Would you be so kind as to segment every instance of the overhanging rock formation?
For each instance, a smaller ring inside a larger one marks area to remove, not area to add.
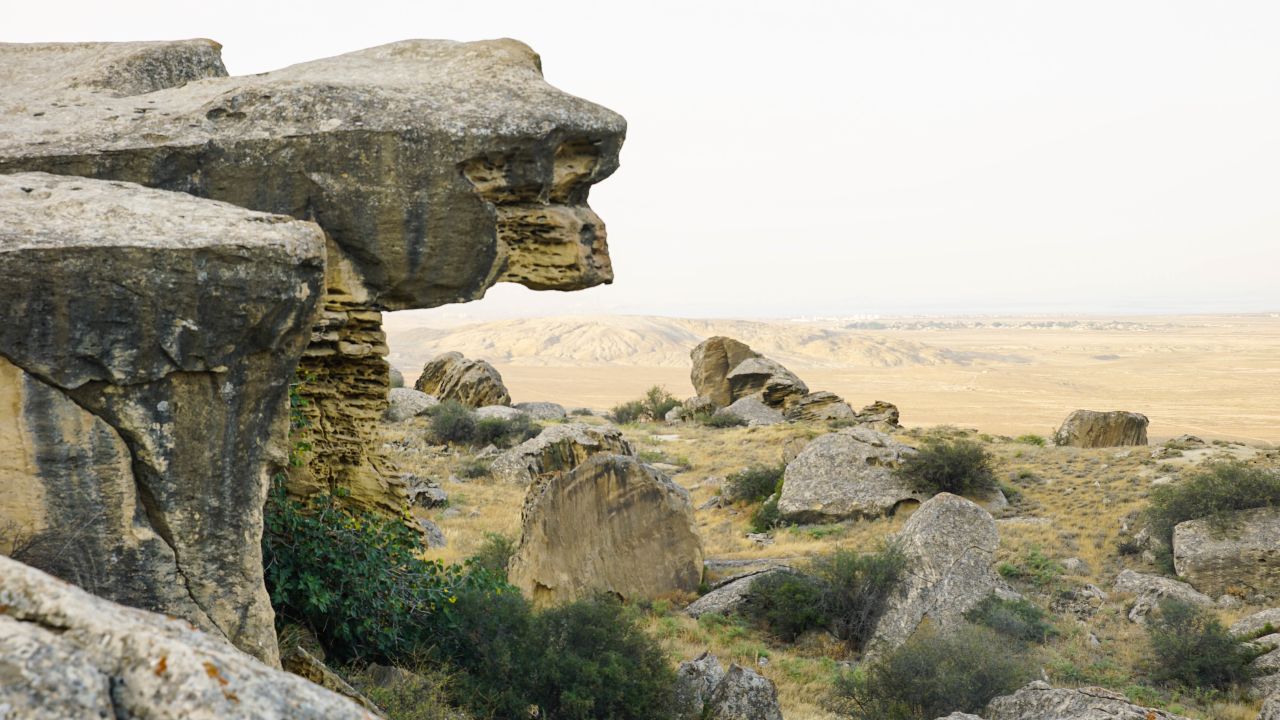
[[[50,395],[79,447],[106,494],[131,483],[117,468],[130,467],[140,505],[121,504],[112,522],[121,529],[145,514],[153,532],[130,539],[160,554],[169,546],[186,587],[204,583],[241,610],[261,605],[260,573],[252,599],[215,567],[183,567],[200,557],[181,548],[188,538],[215,534],[221,555],[247,567],[257,561],[264,441],[275,428],[298,355],[313,449],[307,471],[290,479],[298,494],[344,486],[356,503],[393,512],[405,509],[403,492],[389,481],[371,447],[372,427],[387,405],[388,374],[380,312],[475,300],[497,281],[517,282],[535,289],[580,289],[612,280],[603,225],[586,204],[589,187],[615,171],[626,122],[613,112],[556,90],[543,80],[538,56],[518,41],[406,41],[248,77],[226,77],[216,42],[197,40],[167,43],[0,45],[0,171],[26,196],[32,172],[135,183],[316,223],[259,222],[261,228],[300,233],[291,267],[258,257],[265,240],[250,232],[208,238],[204,249],[186,247],[170,225],[142,233],[148,248],[89,252],[98,239],[123,249],[133,231],[126,216],[100,218],[95,194],[140,193],[136,186],[80,181],[86,201],[76,217],[55,218],[45,259],[32,261],[44,229],[30,203],[5,203],[20,246],[12,261],[25,268],[26,280],[2,289],[16,318],[2,333],[9,403]],[[195,610],[151,587],[125,598],[113,588],[124,578],[105,578],[106,595],[215,626],[245,648],[270,661],[272,653],[245,642],[194,595]],[[203,212],[241,212],[189,197],[190,209],[168,196],[142,215],[169,218],[177,228]],[[71,270],[41,276],[42,263],[64,263],[102,274],[95,293],[81,294],[82,277]],[[174,485],[197,455],[211,464],[197,473],[205,484]],[[196,257],[217,261],[235,254],[211,282]],[[29,475],[29,456],[53,447],[46,433],[15,468]],[[203,502],[219,506],[213,516],[192,510]],[[260,301],[276,309],[249,319]]]

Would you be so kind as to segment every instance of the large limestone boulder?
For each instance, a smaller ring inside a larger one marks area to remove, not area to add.
[[[226,77],[216,42],[200,40],[169,43],[0,44],[0,173],[41,170],[59,174],[128,181],[315,221],[325,230],[327,257],[321,316],[316,320],[300,372],[311,450],[306,467],[289,473],[289,491],[301,495],[341,489],[354,506],[396,514],[407,511],[402,490],[387,479],[398,473],[376,450],[377,425],[386,407],[390,378],[380,311],[431,307],[477,299],[495,282],[514,282],[536,289],[574,290],[612,281],[604,224],[586,204],[590,187],[616,170],[626,122],[616,114],[546,84],[538,55],[518,41],[404,41],[246,77]]]
[[[731,663],[728,671],[724,670],[716,656],[706,653],[699,657],[681,664],[676,674],[676,720],[783,720],[774,683],[750,669]]]
[[[657,597],[679,591],[694,592],[702,578],[703,553],[688,493],[658,471],[628,456],[603,455],[593,457],[569,473],[546,476],[530,488],[523,507],[521,541],[508,569],[512,582],[536,603],[543,604],[575,599],[596,591],[608,591],[625,599]]]
[[[1228,592],[1229,587],[1235,595],[1243,591],[1249,595],[1261,594],[1272,597],[1280,595],[1280,508],[1265,507],[1231,513],[1228,517],[1217,519],[1198,519],[1177,524],[1173,534],[1173,550],[1175,570],[1180,577],[1205,594],[1216,597]]]
[[[324,238],[316,225],[126,183],[23,173],[0,176],[0,306],[7,310],[0,337],[0,523],[27,537],[24,560],[114,601],[186,619],[203,630],[219,634],[268,663],[278,664],[272,612],[263,583],[260,543],[269,439],[285,421],[286,393],[313,323],[323,285]]]
[[[33,568],[0,555],[0,673],[0,712],[12,718],[147,718],[157,720],[374,720],[375,714],[304,679],[263,664],[215,636],[201,632],[184,620],[122,606],[92,595]]]
[[[428,362],[414,385],[415,389],[433,396],[442,401],[455,401],[472,408],[497,405],[510,406],[511,399],[498,371],[486,361],[467,359],[459,352],[445,352]]]
[[[493,478],[519,484],[529,484],[549,475],[569,472],[595,455],[634,455],[634,450],[618,428],[610,425],[588,425],[581,422],[547,426],[539,435],[499,454],[490,464],[490,473]]]
[[[1055,435],[1055,440],[1058,445],[1085,448],[1097,448],[1139,445],[1147,445],[1147,436],[1148,418],[1142,414],[1125,411],[1115,411],[1103,412],[1087,410],[1076,410],[1069,415]]]
[[[926,619],[937,631],[946,632],[960,625],[966,612],[986,597],[1006,589],[994,570],[995,554],[999,541],[995,520],[976,503],[948,493],[941,493],[921,505],[904,526],[896,539],[906,558],[906,567],[896,592],[892,593],[867,643],[868,654],[876,655],[890,651],[905,642]]]
[[[1209,608],[1215,604],[1213,598],[1199,592],[1189,584],[1158,575],[1145,574],[1126,569],[1118,575],[1113,588],[1117,592],[1133,594],[1135,598],[1129,610],[1128,617],[1131,622],[1145,623],[1148,616],[1158,608],[1161,600],[1168,598]]]
[[[887,435],[864,428],[852,428],[818,437],[807,445],[786,467],[778,508],[783,521],[795,523],[829,522],[860,517],[877,517],[890,513],[902,502],[919,503],[929,496],[915,490],[907,483],[894,477],[893,470],[903,458],[915,452],[913,448],[894,440]]]
[[[543,401],[529,402],[516,403],[513,407],[527,414],[532,418],[536,420],[548,421],[553,420],[562,420],[567,418],[567,412],[563,406],[557,403]]]
[[[734,394],[727,378],[730,372],[745,360],[760,356],[745,344],[731,338],[720,336],[714,336],[697,345],[691,352],[692,367],[691,372],[691,381],[699,397],[706,397],[715,408],[726,407],[738,398]]]
[[[782,408],[809,393],[807,386],[793,373],[776,361],[763,357],[747,358],[733,368],[725,378],[735,399],[758,395],[769,406]]]
[[[1054,688],[1042,681],[1036,681],[1022,688],[1013,694],[996,698],[989,703],[983,715],[986,720],[1188,720],[1162,710],[1140,706],[1130,702],[1123,694],[1098,687]]]
[[[900,427],[900,416],[899,409],[892,403],[877,400],[858,411],[855,416],[855,421],[865,426],[887,433],[896,432]]]
[[[388,406],[383,416],[384,420],[391,422],[402,422],[411,418],[426,414],[433,407],[439,404],[438,400],[430,395],[414,389],[400,387],[390,389],[388,397]]]
[[[818,422],[834,420],[852,420],[856,417],[851,407],[841,398],[833,393],[826,391],[818,391],[794,399],[788,407],[785,413],[786,420],[794,422]]]

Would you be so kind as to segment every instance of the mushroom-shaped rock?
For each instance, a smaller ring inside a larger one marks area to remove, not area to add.
[[[868,652],[875,654],[887,652],[904,643],[926,619],[940,632],[946,632],[963,622],[963,615],[982,600],[1004,588],[993,567],[999,539],[994,519],[976,503],[948,493],[941,493],[921,505],[904,526],[897,540],[906,560],[905,570],[868,640]]]
[[[929,497],[894,476],[893,470],[903,458],[915,452],[913,448],[894,440],[887,435],[863,428],[852,428],[818,437],[808,444],[786,467],[778,509],[783,520],[795,523],[828,522],[860,517],[877,517],[890,513],[903,501],[920,502]]]
[[[1014,694],[995,698],[988,705],[983,715],[987,720],[1188,720],[1183,717],[1162,710],[1140,706],[1129,701],[1123,694],[1098,687],[1054,688],[1042,681],[1036,681],[1018,690]]]
[[[187,619],[201,629],[220,634],[268,663],[278,664],[271,607],[264,587],[260,547],[268,442],[284,417],[284,403],[293,371],[307,341],[323,285],[324,236],[315,225],[137,185],[33,173],[0,175],[0,301],[7,315],[0,332],[0,422],[0,518],[30,534],[24,558],[30,563],[114,601]]]
[[[1076,410],[1069,415],[1055,435],[1055,440],[1058,445],[1086,448],[1096,448],[1141,445],[1147,445],[1147,429],[1149,422],[1146,416],[1138,413],[1125,411],[1113,411],[1103,412],[1087,410]]]
[[[522,514],[522,537],[509,567],[511,581],[537,604],[572,600],[597,591],[611,592],[625,599],[651,598],[679,591],[695,591],[701,579],[703,551],[687,492],[661,473],[629,456],[604,455],[593,457],[570,473],[547,476],[529,488]]]
[[[569,472],[594,455],[633,455],[634,451],[619,429],[609,425],[589,425],[582,422],[548,426],[537,436],[501,453],[490,464],[490,473],[494,478],[518,484],[529,484],[548,475]]]
[[[486,361],[467,359],[459,352],[446,352],[427,362],[414,385],[415,389],[433,396],[442,401],[454,401],[473,408],[496,405],[509,406],[511,402],[509,394],[498,371]]]
[[[9,558],[0,555],[0,652],[6,680],[0,683],[0,706],[13,718],[153,718],[157,720],[373,720],[376,716],[349,700],[304,679],[260,663],[218,637],[199,631],[184,620],[119,605],[95,596]]]
[[[1230,513],[1220,518],[1191,520],[1178,524],[1173,532],[1173,557],[1177,574],[1201,592],[1216,597],[1228,592],[1228,588],[1240,588],[1251,594],[1260,594],[1273,597],[1280,594],[1280,508],[1264,507]]]
[[[1132,570],[1125,569],[1117,577],[1114,588],[1117,592],[1130,593],[1136,596],[1128,614],[1129,621],[1137,623],[1145,623],[1147,616],[1157,609],[1161,600],[1167,598],[1173,599],[1199,606],[1209,607],[1214,605],[1213,599],[1197,590],[1187,583],[1157,575],[1138,573]]]
[[[855,414],[851,407],[841,398],[833,393],[826,391],[818,391],[794,399],[788,406],[785,413],[786,420],[794,422],[819,422],[833,420],[854,420]]]

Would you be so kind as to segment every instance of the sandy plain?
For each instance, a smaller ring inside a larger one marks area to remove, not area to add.
[[[879,399],[898,404],[905,426],[952,425],[1005,435],[1032,433],[1048,436],[1072,409],[1128,409],[1148,414],[1152,442],[1187,433],[1260,445],[1280,444],[1280,314],[1104,317],[988,317],[789,320],[699,320],[629,316],[514,319],[462,325],[433,319],[429,312],[388,314],[386,321],[391,362],[412,382],[424,362],[447,349],[488,360],[500,370],[515,400],[551,400],[570,407],[602,409],[639,396],[651,385],[662,385],[681,398],[690,395],[688,351],[703,338],[719,333],[739,338],[798,373],[813,390],[833,390],[856,408]]]

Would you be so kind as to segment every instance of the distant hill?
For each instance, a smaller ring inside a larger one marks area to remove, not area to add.
[[[783,321],[699,320],[643,316],[603,316],[513,319],[447,327],[425,327],[389,320],[386,327],[394,364],[416,366],[440,352],[455,350],[465,355],[505,365],[567,367],[633,366],[642,367],[688,367],[690,350],[708,336],[725,335],[741,340],[756,350],[797,370],[805,368],[853,368],[1024,363],[1025,357],[987,352],[964,352],[920,342],[814,323]]]

